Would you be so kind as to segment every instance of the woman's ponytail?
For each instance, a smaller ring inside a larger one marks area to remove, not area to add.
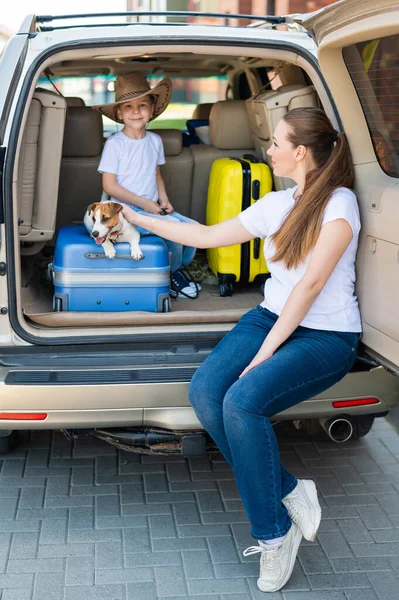
[[[344,133],[335,131],[325,114],[322,110],[314,108],[298,108],[289,112],[283,117],[289,128],[288,140],[296,147],[302,145],[308,148],[316,165],[314,169],[307,174],[303,193],[298,199],[279,229],[272,237],[276,250],[272,262],[283,261],[287,269],[298,267],[315,245],[320,232],[325,208],[334,190],[340,187],[352,188],[354,181],[354,170],[348,141]]]

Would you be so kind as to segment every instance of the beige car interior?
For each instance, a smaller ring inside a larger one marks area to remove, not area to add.
[[[76,107],[85,106],[85,103],[83,99],[79,97],[73,96],[65,97],[65,98],[68,107]]]
[[[298,84],[288,84],[281,86],[275,90],[267,90],[246,101],[248,114],[256,153],[264,162],[268,162],[267,151],[272,143],[272,138],[273,132],[278,122],[286,113],[295,108],[304,107],[318,107],[319,103],[314,86],[306,86]],[[274,176],[274,180],[276,189],[286,189],[294,185],[292,181],[286,178],[281,178]]]
[[[97,170],[103,147],[103,135],[101,114],[88,107],[74,105],[68,106],[65,125],[58,192],[57,214],[56,223],[57,231],[61,226],[81,222],[88,204],[101,198],[102,190],[101,174]]]
[[[66,111],[66,100],[58,94],[45,90],[36,90],[32,99],[23,136],[18,166],[18,180],[19,236],[22,244],[21,253],[36,253],[54,236],[57,204],[53,200],[57,197]]]
[[[169,198],[173,200],[173,205],[176,211],[189,217],[191,213],[191,193],[193,182],[194,162],[193,155],[190,148],[183,148],[183,144],[182,133],[176,129],[152,129],[156,134],[160,135],[162,139],[165,157],[165,164],[161,166],[161,172]]]
[[[191,146],[194,162],[194,172],[191,199],[192,206],[191,213],[192,218],[200,222],[205,223],[206,206],[209,178],[213,162],[219,158],[228,156],[241,157],[245,154],[254,154],[252,137],[245,105],[245,101],[241,100],[217,101],[210,111],[210,145],[200,144]]]
[[[43,262],[40,252],[45,244],[51,249],[60,226],[82,222],[86,207],[92,202],[99,201],[102,193],[101,176],[97,170],[103,146],[103,129],[101,116],[76,97],[65,98],[54,92],[39,90],[34,93],[24,134],[19,172],[24,174],[19,183],[21,255],[30,254],[22,260],[22,306],[24,314],[34,326],[55,327],[92,327],[100,322],[102,326],[235,323],[248,309],[261,302],[260,287],[258,283],[238,286],[232,297],[220,297],[218,286],[204,284],[198,300],[173,300],[171,313],[124,312],[120,313],[52,312],[52,284],[45,285],[30,274],[35,257]],[[182,133],[176,129],[154,129],[162,138],[167,163],[161,167],[168,195],[176,210],[204,224],[210,171],[215,159],[228,156],[239,157],[248,154],[266,162],[273,129],[278,121],[287,111],[299,106],[318,106],[319,102],[315,87],[309,86],[300,67],[279,61],[279,85],[274,89],[262,89],[248,100],[229,100],[199,104],[193,112],[193,119],[209,119],[210,144],[201,144],[183,147]],[[287,188],[292,182],[274,177],[275,190]]]
[[[196,119],[203,120],[209,119],[211,110],[213,105],[213,103],[202,103],[197,105],[192,115],[192,119]]]

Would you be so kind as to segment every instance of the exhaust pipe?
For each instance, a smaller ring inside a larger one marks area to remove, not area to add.
[[[353,433],[353,426],[351,422],[348,418],[344,417],[336,417],[334,418],[323,418],[318,420],[320,424],[326,432],[327,434],[334,442],[341,443],[348,441],[352,437]]]

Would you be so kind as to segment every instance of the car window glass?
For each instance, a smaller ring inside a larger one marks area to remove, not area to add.
[[[212,77],[182,78],[177,78],[171,77],[173,85],[173,89],[171,101],[166,110],[148,128],[174,128],[186,131],[186,121],[191,118],[195,108],[198,104],[209,103],[213,103],[225,99],[228,81],[227,76],[210,76]],[[149,76],[148,79],[152,87],[162,79],[162,77]]]
[[[245,100],[251,97],[252,93],[250,87],[246,73],[243,72],[238,75],[236,82],[236,87],[237,93],[236,95],[237,99]]]
[[[217,76],[190,78],[177,78],[171,77],[173,84],[172,99],[166,110],[154,122],[150,124],[149,128],[175,128],[186,131],[186,121],[190,119],[196,106],[202,103],[212,103],[226,98],[226,94],[228,81],[227,76]],[[110,103],[114,101],[115,95],[115,76],[99,76],[95,77],[68,77],[60,78],[52,77],[52,81],[56,88],[65,96],[76,96],[82,98],[87,106]],[[108,137],[112,134],[121,129],[121,125],[103,116],[104,137]],[[55,90],[47,77],[39,78],[38,86],[48,89]],[[149,76],[148,80],[153,88],[164,76]]]
[[[382,169],[389,175],[393,177],[399,177],[399,113],[398,109],[399,101],[399,36],[395,35],[379,39],[375,39],[349,46],[343,49],[343,57],[355,87],[365,115],[377,158]]]

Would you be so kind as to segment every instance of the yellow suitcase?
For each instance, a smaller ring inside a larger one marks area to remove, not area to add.
[[[215,160],[212,166],[208,191],[206,218],[206,225],[213,225],[237,215],[272,190],[272,176],[270,167],[263,163],[257,162],[255,157],[245,155],[243,159],[233,158],[223,158]],[[263,240],[255,239],[247,243],[227,247],[208,249],[207,254],[209,267],[218,278],[220,296],[230,296],[233,292],[233,286],[235,282],[253,282],[256,278],[265,279],[268,272],[263,253]]]

